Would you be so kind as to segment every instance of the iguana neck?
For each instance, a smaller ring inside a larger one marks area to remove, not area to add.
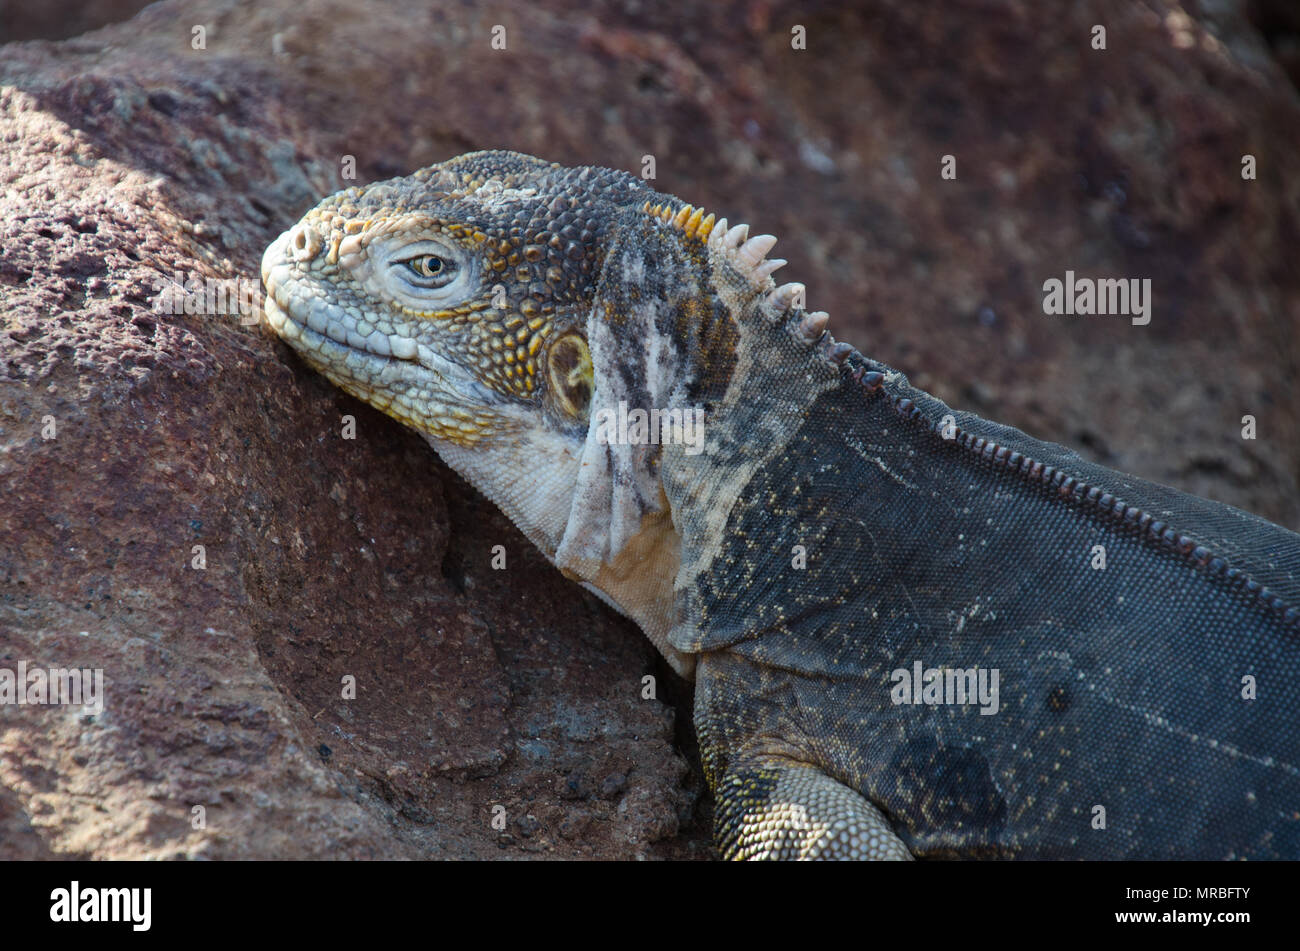
[[[602,263],[602,275],[586,334],[594,376],[592,415],[564,535],[554,559],[569,575],[596,588],[637,621],[674,666],[685,672],[693,662],[674,651],[667,636],[680,621],[676,594],[701,566],[701,552],[713,543],[735,495],[766,456],[786,441],[792,420],[800,419],[819,391],[839,384],[836,366],[820,353],[827,315],[803,310],[803,285],[775,286],[769,275],[784,262],[765,259],[776,239],[766,235],[749,238],[746,226],[729,227],[688,206],[648,206],[623,220]],[[703,447],[670,441],[651,446],[600,438],[599,421],[604,414],[623,415],[630,411],[702,414]]]
[[[785,447],[820,395],[844,384],[837,362],[827,356],[827,348],[834,345],[828,334],[811,346],[799,330],[802,314],[791,322],[759,311],[755,318],[740,321],[733,383],[725,397],[705,419],[705,452],[692,456],[675,447],[665,452],[662,473],[664,490],[680,540],[680,563],[674,584],[677,619],[691,616],[680,600],[694,588],[698,574],[713,568],[731,510],[756,473]]]

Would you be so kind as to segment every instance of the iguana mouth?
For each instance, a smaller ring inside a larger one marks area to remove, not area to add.
[[[368,391],[402,381],[435,387],[441,394],[483,406],[499,403],[500,397],[456,364],[439,355],[435,349],[399,331],[387,335],[372,327],[366,335],[357,330],[362,318],[343,307],[312,293],[317,283],[310,274],[303,275],[284,250],[291,230],[277,239],[264,254],[261,270],[267,292],[263,307],[268,326],[333,378],[347,379],[355,386]]]
[[[341,389],[417,430],[465,446],[513,428],[501,416],[506,398],[481,383],[467,370],[437,352],[433,341],[418,340],[414,328],[392,318],[381,322],[370,313],[330,299],[333,282],[327,273],[318,273],[286,253],[292,229],[273,242],[264,255],[261,268],[266,293],[263,310],[267,324],[310,365]]]
[[[320,322],[304,318],[300,308],[296,308],[292,299],[285,300],[280,287],[268,282],[267,286],[272,289],[266,298],[264,308],[267,322],[273,330],[296,349],[307,355],[318,354],[331,366],[336,368],[346,363],[357,375],[376,378],[387,368],[400,363],[431,370],[420,362],[417,355],[405,356],[380,352],[377,348],[366,346],[364,339],[353,333],[350,338],[341,340],[329,334],[329,328],[344,327],[342,321],[332,321],[319,325],[325,328],[324,332],[311,325]],[[318,301],[315,306],[317,314],[322,308]]]
[[[288,340],[306,349],[322,351],[330,344],[372,358],[381,358],[374,362],[381,365],[395,359],[418,362],[418,345],[411,339],[380,333],[377,329],[365,335],[358,332],[359,318],[320,296],[310,293],[311,277],[297,272],[299,268],[286,252],[286,242],[291,232],[287,232],[270,245],[264,255],[261,267],[263,283],[267,290],[265,309],[269,325]]]

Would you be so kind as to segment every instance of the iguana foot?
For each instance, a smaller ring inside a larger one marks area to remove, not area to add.
[[[727,772],[717,787],[716,836],[724,857],[740,860],[882,860],[907,861],[913,858],[880,811],[858,793],[811,766],[783,757],[769,757],[738,764]]]

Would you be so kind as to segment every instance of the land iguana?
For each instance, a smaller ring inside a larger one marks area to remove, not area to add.
[[[561,166],[522,154],[491,150],[326,198],[268,248],[262,263],[269,326],[333,383],[423,434],[443,459],[492,500],[555,565],[636,621],[676,670],[694,681],[694,714],[703,767],[716,800],[715,839],[727,858],[1300,858],[1300,537],[1251,514],[1092,464],[1071,451],[948,406],[826,332],[827,314],[804,310],[802,284],[773,285],[772,236],[752,236],[619,170]],[[702,443],[654,436],[646,420],[676,423],[702,412]]]

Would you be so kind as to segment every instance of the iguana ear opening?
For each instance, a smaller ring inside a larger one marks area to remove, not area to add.
[[[565,334],[551,344],[546,355],[546,369],[548,388],[552,405],[558,414],[579,423],[585,422],[589,419],[594,383],[594,375],[590,352],[586,340],[576,330]]]

